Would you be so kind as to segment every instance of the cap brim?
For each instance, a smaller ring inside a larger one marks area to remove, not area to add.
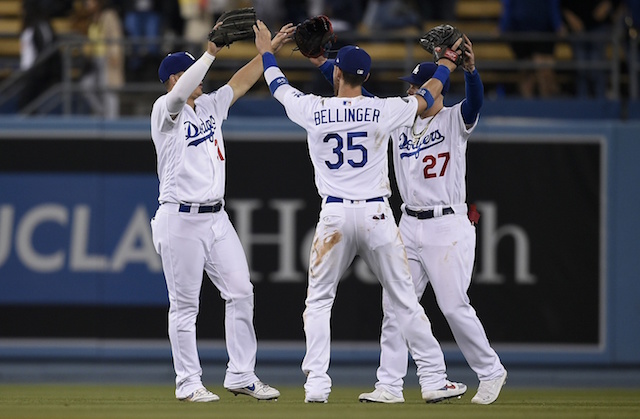
[[[419,82],[421,81],[417,80],[413,75],[411,76],[409,76],[399,77],[399,79],[414,85],[420,85],[424,84]]]

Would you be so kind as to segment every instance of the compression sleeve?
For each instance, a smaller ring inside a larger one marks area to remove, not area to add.
[[[477,118],[479,112],[483,104],[484,88],[477,69],[472,72],[464,72],[465,82],[466,98],[461,107],[461,111],[463,119],[466,124],[473,124]]]
[[[168,112],[173,115],[181,111],[188,99],[204,78],[211,65],[216,57],[206,52],[184,72],[172,89],[167,95],[166,104]]]
[[[330,84],[333,85],[333,69],[335,64],[334,60],[329,59],[326,61],[320,66],[318,68]]]

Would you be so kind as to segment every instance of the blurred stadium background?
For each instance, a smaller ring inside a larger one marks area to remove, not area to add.
[[[621,11],[608,33],[584,36],[604,45],[605,59],[578,63],[570,47],[580,36],[525,33],[508,36],[498,30],[503,4],[498,0],[456,0],[453,21],[472,39],[487,98],[468,151],[468,194],[483,214],[478,230],[476,270],[470,296],[494,346],[510,372],[510,383],[518,385],[599,386],[640,386],[640,304],[640,222],[633,211],[640,206],[638,63],[636,33],[629,7]],[[148,119],[152,103],[163,91],[155,72],[163,54],[188,47],[197,56],[202,48],[166,25],[158,38],[135,39],[124,31],[125,77],[122,86],[106,88],[120,101],[116,118],[94,112],[86,100],[86,92],[104,93],[102,86],[82,84],[90,41],[77,25],[84,3],[64,0],[41,3],[0,0],[0,382],[138,381],[172,383],[173,377],[166,327],[166,291],[158,259],[150,245],[149,221],[157,205],[157,180]],[[302,131],[287,120],[280,105],[271,98],[262,80],[233,106],[224,128],[228,158],[227,209],[245,245],[256,289],[256,327],[259,340],[258,373],[269,382],[303,383],[299,365],[304,352],[301,316],[304,304],[307,249],[319,206]],[[365,385],[374,382],[381,314],[379,285],[359,260],[342,282],[334,310],[334,383]],[[373,72],[366,88],[382,96],[403,94],[406,87],[398,78],[429,57],[417,46],[416,37],[440,20],[422,20],[417,24],[381,30],[362,24],[337,32],[341,43],[357,43],[373,56]],[[223,343],[222,304],[214,288],[205,280],[198,328],[206,379],[220,381],[226,357]],[[515,58],[509,43],[515,39],[528,43],[547,41],[554,43],[552,67],[561,89],[551,97],[522,98],[517,87],[523,71],[537,69],[543,64]],[[40,53],[32,70],[20,70],[20,40],[25,7],[42,7],[43,3],[60,7],[51,19],[58,40]],[[277,58],[292,84],[304,91],[331,94],[325,81],[300,54],[285,46]],[[216,89],[256,53],[252,42],[239,42],[222,51],[207,75],[205,90]],[[430,295],[424,301],[446,355],[451,378],[476,383]],[[585,66],[606,75],[606,93],[598,97],[577,97],[576,80]],[[253,6],[264,11],[293,6],[286,2],[219,2],[227,7]],[[464,96],[462,73],[456,72],[447,102],[454,103]],[[41,87],[27,101],[23,100],[34,79]],[[265,15],[277,29],[283,16]],[[45,83],[41,75],[50,73],[57,77]]]

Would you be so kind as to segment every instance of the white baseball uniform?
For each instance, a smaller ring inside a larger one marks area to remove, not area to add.
[[[307,376],[305,386],[306,400],[320,401],[328,399],[331,389],[331,380],[328,374],[330,358],[330,327],[331,311],[339,281],[357,254],[362,257],[379,280],[388,295],[388,303],[394,307],[398,326],[417,364],[420,383],[423,390],[441,389],[446,383],[444,359],[439,345],[431,332],[431,324],[415,296],[404,247],[387,199],[391,193],[388,175],[388,148],[390,131],[401,126],[411,127],[418,103],[416,97],[388,99],[359,97],[349,98],[338,97],[328,98],[305,94],[287,84],[279,68],[273,66],[266,68],[265,77],[268,85],[275,87],[274,97],[283,104],[290,119],[307,130],[307,138],[310,157],[315,171],[315,181],[322,203],[311,251],[308,276],[308,291],[303,319],[306,338],[306,352],[301,368]]]
[[[470,284],[475,255],[475,228],[467,218],[466,191],[466,155],[467,141],[477,122],[467,128],[461,114],[461,102],[452,107],[443,107],[435,116],[425,118],[417,117],[412,127],[398,129],[392,133],[394,168],[399,190],[403,200],[400,230],[406,249],[417,296],[421,298],[428,284],[432,285],[439,307],[447,320],[457,343],[464,356],[481,381],[493,379],[503,375],[505,371],[496,353],[490,346],[485,331],[466,295]],[[384,317],[381,338],[381,354],[377,377],[376,388],[382,388],[397,396],[402,394],[403,378],[407,372],[407,351],[391,297],[383,290]]]
[[[225,339],[229,359],[224,381],[225,389],[241,388],[258,381],[254,372],[257,346],[253,321],[254,295],[245,254],[237,234],[224,209],[225,175],[225,152],[221,126],[226,117],[234,95],[233,90],[229,85],[225,85],[215,92],[198,97],[195,101],[195,110],[185,103],[173,120],[167,105],[168,98],[173,91],[156,99],[151,114],[151,132],[157,155],[157,166],[159,181],[159,207],[151,224],[155,248],[161,257],[169,298],[169,334],[176,376],[176,398],[183,399],[202,386],[201,377],[202,371],[196,345],[196,321],[204,270],[225,301]],[[197,62],[181,76],[195,78],[192,92],[205,74],[191,74]]]

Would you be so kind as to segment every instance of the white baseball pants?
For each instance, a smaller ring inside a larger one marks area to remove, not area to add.
[[[203,385],[201,379],[202,371],[196,344],[196,320],[199,310],[200,292],[205,271],[225,302],[225,340],[229,359],[224,381],[224,388],[241,388],[257,381],[255,371],[257,344],[253,322],[254,296],[245,254],[239,239],[224,209],[216,213],[179,213],[176,204],[162,204],[151,222],[154,245],[161,257],[169,298],[169,334],[176,377],[176,398],[184,398]]]
[[[444,387],[446,379],[445,366],[442,351],[431,331],[431,325],[422,307],[417,300],[410,274],[405,250],[389,204],[386,200],[381,202],[346,201],[342,203],[324,203],[317,224],[310,257],[308,292],[303,319],[306,338],[306,353],[302,363],[302,370],[308,376],[304,386],[306,395],[318,399],[327,399],[331,390],[331,380],[327,372],[330,360],[330,327],[331,311],[340,279],[357,254],[362,257],[379,280],[388,296],[389,305],[393,305],[402,342],[406,340],[410,351],[418,366],[419,381],[422,389],[434,389]]]
[[[466,213],[441,216],[425,220],[403,214],[400,224],[400,230],[407,252],[416,295],[421,298],[428,284],[431,284],[439,307],[448,322],[455,340],[468,363],[481,381],[493,379],[503,374],[504,369],[497,354],[491,347],[483,327],[474,309],[470,304],[467,292],[470,285],[475,255],[476,235],[475,227],[469,222]],[[383,290],[383,302],[384,314],[381,338],[381,350],[380,365],[377,372],[376,388],[383,388],[397,396],[402,394],[403,378],[406,374],[408,361],[406,346],[403,341],[398,322],[390,297]]]

